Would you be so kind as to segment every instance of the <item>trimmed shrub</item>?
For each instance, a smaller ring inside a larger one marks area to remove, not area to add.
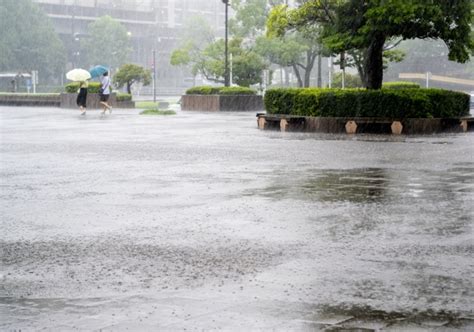
[[[419,83],[411,82],[400,81],[398,82],[389,82],[383,83],[382,88],[385,89],[415,89],[420,88],[420,84]]]
[[[202,86],[199,86],[188,89],[186,92],[187,95],[244,95],[254,95],[257,93],[255,90],[245,87],[222,87]]]
[[[307,88],[305,89],[271,89],[265,94],[264,101],[265,107],[268,114],[282,114],[306,116],[337,117],[376,117],[399,118],[447,118],[465,116],[469,114],[469,95],[458,92],[436,89],[388,89],[376,90],[354,89],[323,89]]]
[[[197,94],[202,95],[212,95],[217,94],[219,93],[219,89],[218,87],[206,86],[197,86],[192,88],[191,88],[186,91],[186,94],[191,95]]]
[[[264,102],[264,106],[268,113],[273,114],[290,114],[296,111],[295,107],[296,99],[296,95],[308,89],[286,88],[280,88],[276,89],[270,89],[265,93]]]
[[[256,95],[257,93],[257,91],[247,87],[221,87],[219,93],[221,95]]]
[[[65,87],[65,91],[68,93],[78,93],[79,87],[79,83],[77,82],[71,82],[73,83],[68,83]],[[98,93],[101,86],[101,83],[97,82],[89,82],[88,87],[88,93]]]
[[[130,101],[132,100],[132,96],[131,94],[123,93],[118,93],[116,97],[116,99],[118,102],[123,101]]]

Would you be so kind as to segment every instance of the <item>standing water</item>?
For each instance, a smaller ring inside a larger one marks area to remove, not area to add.
[[[1,151],[0,330],[74,329],[97,330],[255,329],[314,330],[361,327],[397,330],[423,326],[435,329],[468,330],[473,328],[473,256],[474,138],[472,133],[431,136],[346,136],[258,131],[254,114],[185,113],[167,117],[144,117],[133,111],[114,111],[114,115],[102,117],[91,111],[83,118],[67,110],[1,107]]]

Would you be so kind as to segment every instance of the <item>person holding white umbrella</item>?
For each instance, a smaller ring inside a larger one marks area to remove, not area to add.
[[[77,105],[78,105],[81,112],[81,116],[86,114],[87,100],[88,86],[88,82],[86,81],[81,81],[79,87],[79,92],[76,101]]]
[[[87,80],[91,78],[91,74],[87,70],[81,69],[74,69],[66,73],[66,78],[72,81],[79,82],[79,93],[76,102],[80,109],[81,115],[85,115],[86,111],[87,95],[87,91],[88,85]]]

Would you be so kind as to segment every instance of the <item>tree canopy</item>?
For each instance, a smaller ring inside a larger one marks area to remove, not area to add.
[[[55,74],[59,74],[63,71],[66,61],[66,53],[63,44],[56,33],[50,20],[44,12],[35,4],[30,0],[19,0],[15,1],[0,1],[0,71],[14,71],[29,72],[33,70],[38,70],[40,77],[50,77]]]
[[[81,53],[86,55],[86,60],[89,66],[96,65],[105,65],[116,68],[129,61],[129,57],[132,50],[131,48],[130,37],[128,36],[126,28],[116,20],[109,16],[104,16],[91,23],[88,27],[88,36],[81,39]]]
[[[118,72],[115,74],[114,79],[115,84],[120,88],[126,85],[127,92],[131,95],[131,86],[135,83],[142,82],[145,86],[151,84],[151,74],[149,70],[147,70],[141,66],[133,64],[125,64],[119,68]]]
[[[408,2],[401,0],[309,0],[295,10],[288,11],[284,8],[278,8],[268,21],[269,34],[283,35],[285,31],[309,25],[324,25],[324,43],[334,52],[344,52],[356,50],[364,52],[364,66],[367,77],[366,84],[368,88],[377,89],[381,88],[383,77],[383,54],[386,43],[394,38],[408,39],[419,38],[443,39],[449,49],[448,58],[463,63],[469,60],[469,55],[474,49],[474,43],[471,38],[471,0],[448,1],[444,0],[413,0]]]
[[[170,63],[175,66],[186,66],[190,68],[193,75],[201,74],[206,79],[218,83],[224,83],[224,76],[225,66],[224,61],[225,47],[224,40],[216,38],[209,25],[205,20],[199,17],[194,17],[187,22],[180,47],[173,51],[170,59]],[[233,81],[242,86],[247,86],[261,82],[262,72],[266,65],[260,55],[255,52],[252,48],[244,45],[242,38],[233,38],[229,40],[229,52],[232,56],[232,73]]]

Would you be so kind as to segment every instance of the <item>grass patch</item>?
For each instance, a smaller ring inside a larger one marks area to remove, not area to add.
[[[141,112],[140,111],[140,115],[176,115],[176,112],[174,111],[168,110],[150,109],[148,109]]]
[[[135,108],[146,109],[154,109],[158,108],[158,102],[148,101],[136,101],[135,104]]]

